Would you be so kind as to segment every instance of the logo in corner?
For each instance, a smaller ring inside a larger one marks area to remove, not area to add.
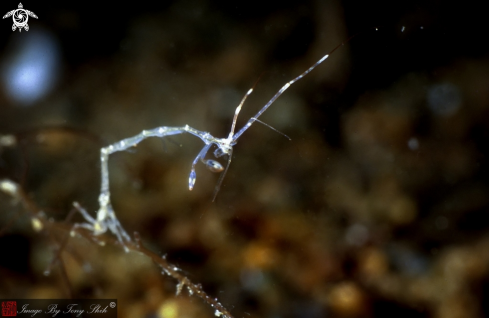
[[[2,317],[8,317],[17,316],[17,302],[15,301],[2,301]]]
[[[12,31],[14,31],[18,29],[20,33],[23,27],[27,32],[29,29],[29,27],[27,23],[28,21],[29,16],[38,19],[37,15],[35,14],[31,11],[23,9],[23,7],[22,3],[19,3],[18,8],[7,13],[3,16],[3,19],[7,18],[11,16],[12,16],[13,20]]]

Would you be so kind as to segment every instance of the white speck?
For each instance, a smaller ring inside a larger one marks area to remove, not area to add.
[[[420,29],[423,30],[425,28],[422,26],[420,26]]]
[[[43,229],[43,225],[40,219],[33,217],[31,220],[31,224],[34,230],[34,231],[39,232]]]
[[[8,194],[12,196],[16,196],[18,191],[18,185],[15,183],[9,180],[5,179],[6,180],[1,180],[0,185],[0,190],[1,190]]]
[[[408,140],[408,145],[409,149],[413,150],[413,151],[418,149],[419,147],[419,140],[418,142],[417,138],[413,137]]]
[[[402,32],[406,31],[405,30],[405,26],[402,26],[401,31]]]
[[[0,146],[6,147],[10,146],[14,146],[16,143],[16,139],[14,135],[0,135]]]

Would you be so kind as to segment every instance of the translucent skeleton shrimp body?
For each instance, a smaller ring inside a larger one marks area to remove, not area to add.
[[[280,96],[293,84],[305,76],[330,56],[335,51],[348,42],[351,38],[336,47],[329,53],[325,55],[301,74],[285,84],[240,130],[235,133],[237,118],[242,107],[247,98],[253,91],[253,89],[248,90],[235,111],[230,132],[227,138],[217,138],[206,132],[195,129],[187,125],[180,127],[169,127],[165,126],[143,131],[138,135],[124,139],[101,149],[100,157],[101,163],[101,189],[99,197],[99,208],[95,219],[83,208],[76,201],[73,206],[80,212],[85,219],[85,223],[76,224],[75,228],[84,228],[92,231],[94,235],[99,235],[104,233],[108,230],[116,235],[119,242],[125,247],[125,242],[131,242],[131,238],[123,228],[118,220],[112,207],[110,197],[108,163],[109,156],[115,152],[124,151],[139,144],[142,141],[150,137],[165,137],[173,135],[188,133],[199,138],[204,142],[204,146],[193,161],[191,167],[189,177],[189,190],[193,190],[196,180],[195,166],[200,160],[211,172],[221,172],[221,174],[214,192],[213,201],[214,201],[231,162],[233,150],[233,148],[237,143],[239,137],[255,122],[259,122],[273,128],[262,122],[258,119],[275,101]],[[217,158],[227,155],[227,163],[225,168],[218,162],[214,160],[205,158],[208,152],[214,144],[216,148],[213,154]]]

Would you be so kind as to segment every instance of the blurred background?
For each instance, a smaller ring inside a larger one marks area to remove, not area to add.
[[[15,135],[18,143],[0,147],[0,177],[18,181],[39,208],[55,221],[64,221],[75,199],[91,212],[96,212],[100,179],[99,148],[157,126],[188,126],[227,138],[235,109],[248,89],[256,84],[238,119],[239,129],[286,83],[352,35],[358,34],[306,77],[289,88],[259,119],[291,137],[292,141],[257,123],[244,133],[234,148],[233,161],[215,202],[210,201],[219,176],[199,164],[194,191],[188,192],[189,167],[203,145],[198,138],[184,135],[143,141],[134,151],[113,154],[110,158],[111,198],[117,215],[127,232],[138,231],[148,247],[164,256],[230,310],[235,317],[487,317],[489,313],[489,178],[489,48],[485,39],[489,30],[485,13],[474,0],[448,4],[440,1],[282,1],[278,2],[181,0],[107,5],[96,2],[23,2],[24,7],[39,16],[28,20],[29,31],[12,31],[12,17],[0,20],[0,135]],[[144,256],[114,247],[100,247],[81,239],[71,239],[62,255],[68,279],[64,279],[59,266],[44,274],[57,250],[46,232],[36,233],[21,205],[2,193],[0,197],[0,298],[68,298],[70,294],[76,298],[118,298],[119,317],[213,317],[214,311],[199,299],[186,294],[175,297],[175,280],[161,274],[160,269]],[[2,14],[18,8],[18,2],[1,2]]]

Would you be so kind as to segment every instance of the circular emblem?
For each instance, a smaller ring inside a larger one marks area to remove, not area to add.
[[[13,21],[17,28],[22,28],[26,25],[28,20],[28,16],[25,10],[21,9],[16,9],[13,15]]]

